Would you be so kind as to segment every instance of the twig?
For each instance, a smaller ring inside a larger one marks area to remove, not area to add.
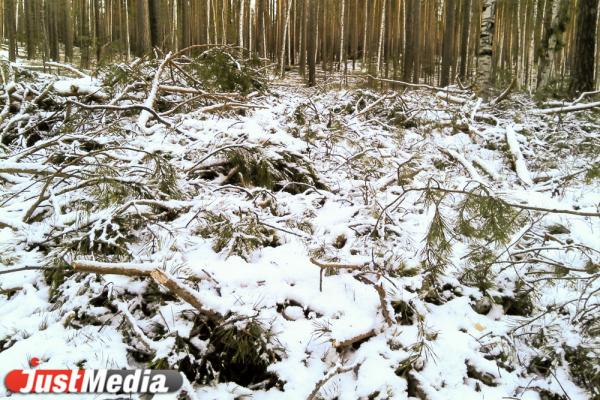
[[[174,130],[179,134],[186,135],[186,133],[181,130],[171,123],[163,118],[154,110],[150,108],[145,105],[135,104],[123,106],[109,105],[88,105],[77,102],[69,99],[67,103],[71,103],[85,109],[94,110],[98,110],[100,109],[112,111],[122,111],[133,110],[137,109],[146,111],[156,118],[159,122],[165,125]]]
[[[382,314],[388,326],[392,326],[393,325],[393,321],[390,315],[385,297],[385,291],[382,284],[378,284],[380,285],[374,285],[377,292],[379,296],[381,309],[382,309]]]
[[[46,269],[46,267],[40,266],[27,266],[23,267],[6,270],[0,270],[0,275],[8,274],[23,271],[35,270],[39,270]]]
[[[64,69],[69,71],[83,78],[90,78],[90,76],[77,69],[70,65],[54,62],[50,62],[49,61],[45,62],[46,65]]]
[[[322,292],[323,277],[325,270],[329,268],[336,269],[342,269],[355,270],[364,268],[366,264],[360,265],[340,264],[332,263],[325,263],[318,261],[313,258],[310,258],[310,262],[321,268],[320,273],[319,290]]]
[[[338,350],[348,347],[356,343],[370,338],[375,336],[378,332],[374,329],[370,330],[370,331],[363,333],[342,341],[340,342],[334,341],[333,344],[334,348]]]
[[[352,371],[356,369],[360,365],[353,365],[355,366],[347,367],[339,366],[333,371],[327,374],[327,375],[317,382],[313,390],[306,399],[308,400],[313,400],[317,399],[319,392],[326,383],[332,378],[337,375]]]
[[[447,88],[443,88],[431,86],[426,84],[422,84],[410,83],[402,81],[388,79],[380,78],[375,77],[371,75],[366,75],[370,78],[377,81],[392,83],[407,87],[416,88],[420,88],[443,92],[460,94],[464,94],[467,92],[464,90]]]

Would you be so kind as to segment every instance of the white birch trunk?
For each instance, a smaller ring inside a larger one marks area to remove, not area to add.
[[[381,63],[382,59],[383,47],[383,39],[385,32],[386,7],[387,0],[383,0],[381,19],[380,29],[379,34],[378,51],[377,60],[376,73],[376,77],[380,76]]]
[[[127,61],[129,61],[131,57],[130,44],[130,40],[129,19],[128,14],[129,16],[128,7],[128,0],[125,0],[125,23],[126,37],[127,57]]]
[[[365,8],[364,19],[364,24],[363,45],[362,50],[363,52],[362,57],[362,61],[361,70],[365,71],[366,61],[366,50],[367,42],[368,22],[367,24],[368,18],[368,7],[366,4]]]
[[[211,44],[210,35],[210,29],[211,25],[210,20],[211,22],[210,14],[211,16],[211,0],[207,0],[207,21],[206,30],[207,40],[207,44]]]
[[[340,28],[341,33],[339,57],[339,67],[342,68],[342,64],[344,57],[343,58],[344,50],[345,28],[344,24],[345,20],[344,18],[345,12],[345,8],[346,0],[342,0],[341,7]]]
[[[178,49],[178,40],[177,36],[178,30],[178,15],[177,0],[173,1],[173,19],[172,40],[172,47],[176,52]]]
[[[239,19],[238,34],[238,38],[239,46],[243,48],[244,46],[243,30],[244,26],[244,0],[240,1],[240,12]]]
[[[285,60],[286,43],[286,39],[288,32],[289,21],[291,8],[292,0],[288,0],[288,3],[286,9],[286,17],[284,25],[284,29],[282,41],[281,57],[280,74],[282,78],[284,76]]]

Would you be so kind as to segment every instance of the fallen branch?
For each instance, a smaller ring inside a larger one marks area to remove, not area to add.
[[[68,103],[71,103],[85,109],[94,110],[122,111],[140,109],[149,113],[156,118],[159,122],[168,127],[175,130],[178,134],[186,135],[186,133],[181,130],[171,123],[163,118],[154,110],[150,108],[145,105],[136,104],[124,106],[108,105],[88,105],[77,102],[78,101],[69,100]]]
[[[113,263],[102,262],[87,260],[75,260],[72,264],[74,270],[80,272],[84,272],[102,274],[110,274],[134,277],[149,277],[151,272],[159,266],[155,264]]]
[[[494,106],[509,96],[512,91],[517,85],[517,81],[516,77],[515,77],[507,88],[497,97],[490,102],[490,106]]]
[[[360,265],[343,264],[329,263],[325,263],[318,261],[313,258],[310,258],[310,262],[321,268],[320,273],[319,290],[322,291],[323,276],[326,269],[340,269],[355,270],[364,268],[366,264]]]
[[[520,209],[550,213],[559,214],[564,214],[587,217],[600,217],[600,212],[594,212],[574,210],[542,207],[528,205],[526,204],[520,204],[507,201],[503,199],[498,199],[508,206]],[[450,189],[439,187],[424,187],[422,188],[415,188],[407,189],[387,206],[386,208],[396,203],[401,199],[409,192],[421,192],[430,190],[439,191],[445,193],[461,194],[479,197],[495,197],[488,194],[488,196],[475,193],[464,190],[456,189]]]
[[[452,96],[447,92],[443,92],[445,93],[437,93],[435,94],[437,98],[441,99],[449,103],[455,103],[453,104],[463,105],[467,103],[467,100],[459,97],[453,96]]]
[[[407,87],[414,88],[428,89],[430,90],[450,93],[463,94],[467,93],[467,91],[458,89],[444,88],[436,87],[425,84],[418,84],[395,80],[380,78],[370,75],[366,75],[370,78],[374,80],[383,82],[392,83]]]
[[[356,369],[360,365],[355,365],[350,367],[344,367],[340,366],[334,370],[327,374],[327,375],[317,382],[313,390],[306,399],[308,400],[315,400],[323,386],[332,378],[337,375],[351,371]]]
[[[142,130],[142,131],[146,131],[147,127],[146,126],[151,115],[152,116],[157,117],[158,115],[153,109],[156,99],[159,87],[161,75],[166,63],[170,61],[171,57],[171,53],[168,53],[157,69],[153,80],[151,89],[145,102],[144,103],[144,108],[140,115],[138,119],[137,124]]]
[[[183,285],[176,280],[169,274],[161,269],[155,268],[150,274],[153,280],[159,284],[164,286],[170,291],[191,305],[203,315],[213,320],[224,318],[221,314],[213,310],[211,310],[205,307],[197,296],[197,292],[192,291],[191,289]]]
[[[441,147],[437,147],[441,152],[447,155],[461,164],[467,171],[473,180],[483,183],[483,181],[481,177],[471,162],[466,159],[465,157],[451,149],[446,149]]]
[[[392,326],[393,324],[393,320],[390,315],[385,297],[385,291],[382,284],[378,285],[374,285],[377,292],[379,296],[380,302],[380,306],[382,310],[382,314],[388,326]]]
[[[508,125],[506,128],[506,140],[509,147],[509,150],[512,156],[516,172],[519,178],[522,182],[528,186],[533,185],[533,182],[520,148],[515,132],[512,126]]]
[[[370,330],[370,331],[363,333],[342,341],[338,342],[334,340],[333,347],[338,350],[346,348],[354,344],[368,339],[372,337],[376,336],[377,332],[375,329]]]
[[[8,274],[17,272],[35,270],[41,270],[46,268],[42,266],[26,266],[24,267],[17,268],[6,270],[0,270],[0,275]]]
[[[48,61],[44,63],[48,66],[64,69],[69,71],[83,78],[90,78],[90,76],[70,65],[54,62]]]
[[[597,91],[590,91],[581,93],[581,95],[570,104],[574,105],[582,101],[585,97],[600,94],[600,90],[595,90]]]
[[[475,164],[476,165],[484,171],[492,180],[497,181],[500,179],[497,173],[490,168],[485,162],[484,160],[483,160],[477,156],[472,156],[473,164]]]
[[[73,262],[73,270],[80,272],[85,272],[103,274],[111,274],[135,277],[150,277],[157,283],[165,287],[172,293],[191,305],[203,315],[214,320],[224,318],[221,314],[204,306],[195,292],[188,287],[180,283],[168,273],[158,268],[158,264],[111,263],[83,260],[77,260]]]
[[[547,109],[541,109],[530,111],[534,114],[542,115],[555,114],[574,112],[582,111],[598,107],[600,107],[600,102],[594,102],[592,103],[580,104],[562,107],[551,108]]]
[[[150,339],[146,335],[137,324],[135,319],[125,304],[119,302],[118,309],[123,315],[125,319],[129,324],[133,332],[139,340],[139,342],[144,346],[145,350],[153,355],[155,355],[157,351],[157,345]]]

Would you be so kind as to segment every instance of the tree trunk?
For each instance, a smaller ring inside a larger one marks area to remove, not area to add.
[[[454,1],[447,0],[445,2],[444,35],[442,47],[442,64],[440,80],[440,85],[443,87],[448,86],[450,82],[451,69],[454,62],[453,58],[454,40],[455,9]]]
[[[307,34],[307,53],[308,75],[308,86],[316,86],[316,62],[315,58],[316,44],[316,37],[314,29],[308,29]],[[306,0],[308,4],[309,16],[308,20],[312,22],[316,21],[317,15],[316,10],[316,6],[315,2],[319,0]]]
[[[545,33],[541,45],[540,65],[538,71],[538,77],[537,88],[538,90],[547,86],[550,81],[552,62],[556,54],[563,46],[563,36],[567,28],[567,24],[570,17],[570,0],[561,0],[557,11],[553,13],[554,17],[550,26]]]
[[[9,61],[16,61],[17,48],[16,31],[16,21],[15,0],[5,0],[5,22],[8,40],[9,40]]]
[[[81,54],[80,67],[83,69],[88,69],[90,65],[90,59],[89,50],[90,42],[89,21],[89,17],[88,0],[80,0],[80,12],[79,19],[80,31],[79,38]]]
[[[468,52],[468,43],[470,23],[471,6],[470,4],[471,0],[462,0],[462,20],[460,56],[460,70],[459,74],[461,79],[465,78],[467,74],[467,68],[468,62],[467,58]]]
[[[345,46],[344,39],[345,29],[344,22],[346,0],[341,0],[341,5],[340,26],[340,37],[339,58],[339,66],[338,71],[341,68],[342,62],[344,59],[344,44]]]
[[[493,0],[485,0],[481,10],[481,23],[478,48],[478,59],[477,65],[478,77],[480,81],[490,81],[490,76],[492,68],[492,61],[495,27],[495,21],[497,5]]]
[[[64,5],[63,23],[64,29],[64,43],[65,49],[64,56],[66,61],[71,62],[73,61],[73,34],[72,7],[72,0],[65,0]]]
[[[159,21],[160,13],[158,0],[148,0],[149,19],[150,37],[151,48],[160,47],[160,42]]]
[[[280,74],[282,78],[284,76],[285,66],[286,43],[286,38],[288,33],[290,14],[292,4],[292,0],[288,0],[285,15],[285,20],[283,30],[281,55]]]
[[[577,12],[577,18],[575,44],[572,71],[572,79],[570,88],[573,95],[579,92],[590,91],[594,89],[595,45],[596,47],[596,25],[598,5],[598,0],[579,0]]]
[[[379,77],[380,75],[383,51],[383,44],[385,31],[386,13],[386,0],[383,0],[381,15],[381,20],[379,32],[378,53],[377,57],[376,76]]]

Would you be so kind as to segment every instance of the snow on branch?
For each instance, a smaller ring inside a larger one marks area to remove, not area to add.
[[[516,172],[519,178],[525,185],[529,186],[533,185],[533,181],[520,148],[514,129],[511,125],[507,125],[505,130],[506,134],[506,140],[508,144],[510,152],[512,156]]]

